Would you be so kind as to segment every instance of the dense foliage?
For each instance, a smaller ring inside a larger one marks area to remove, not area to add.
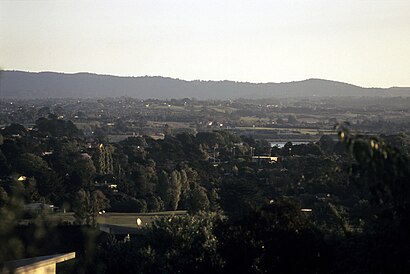
[[[23,204],[38,202],[53,204],[62,209],[74,211],[77,224],[95,226],[97,213],[102,210],[117,212],[151,212],[182,209],[188,210],[190,215],[157,220],[144,236],[132,237],[130,241],[103,236],[94,242],[98,247],[90,259],[100,270],[109,273],[174,273],[211,272],[268,273],[404,273],[409,269],[410,189],[407,181],[410,177],[409,138],[405,135],[373,137],[352,135],[343,125],[339,129],[339,140],[325,135],[316,143],[293,145],[290,141],[282,148],[271,148],[266,141],[235,135],[222,131],[168,134],[162,139],[155,140],[147,136],[134,136],[117,143],[110,143],[102,139],[87,141],[72,123],[52,116],[39,119],[35,128],[31,130],[17,124],[11,124],[1,131],[0,146],[0,232],[2,239],[9,239],[0,249],[1,260],[37,253],[28,249],[14,233],[16,219],[23,218]],[[272,155],[280,157],[277,163],[255,160],[252,155]],[[7,253],[12,245],[14,253]]]

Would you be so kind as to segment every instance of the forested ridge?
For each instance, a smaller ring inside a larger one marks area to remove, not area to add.
[[[356,98],[364,96],[376,96],[385,97],[398,96],[409,97],[409,87],[375,88],[365,88],[342,82],[320,79],[308,79],[300,81],[276,83],[256,83],[229,81],[206,81],[198,80],[190,81],[158,76],[123,77],[111,75],[101,75],[89,73],[78,73],[72,74],[52,72],[30,72],[1,70],[2,79],[0,85],[1,91],[1,97],[6,98],[32,99],[49,98],[95,98],[124,96],[143,99],[152,98],[162,99],[169,98],[175,98],[194,97],[198,99],[219,99],[250,98],[295,97],[302,98],[351,96]]]

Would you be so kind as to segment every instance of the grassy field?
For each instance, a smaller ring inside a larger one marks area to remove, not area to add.
[[[207,109],[217,112],[222,113],[231,113],[238,110],[238,109],[226,106],[207,106]]]
[[[153,109],[165,109],[174,111],[178,111],[180,112],[185,110],[185,107],[183,106],[167,105],[152,105],[148,108]]]
[[[185,215],[188,213],[183,210],[177,211],[167,211],[163,212],[145,213],[106,213],[98,216],[98,224],[105,224],[121,226],[128,227],[136,227],[136,222],[138,218],[141,220],[141,226],[146,226],[152,223],[155,219],[164,217],[179,216]]]
[[[148,121],[147,124],[147,126],[154,128],[163,128],[166,124],[170,126],[172,128],[187,128],[191,127],[190,124],[191,123],[182,122],[164,121],[159,121],[161,122],[155,121]]]
[[[47,214],[45,218],[53,223],[74,223],[75,219],[74,214],[73,212],[61,213],[63,212],[57,212],[59,213],[55,213]]]
[[[97,220],[97,224],[104,224],[121,226],[128,227],[136,227],[136,222],[138,218],[141,220],[141,226],[145,226],[151,224],[155,219],[164,217],[179,216],[186,215],[188,211],[182,210],[178,210],[176,211],[168,211],[148,213],[119,213],[109,212],[102,214],[98,215]],[[74,214],[75,213],[70,212],[66,213],[56,213],[48,214],[45,218],[53,223],[74,223],[75,219]]]
[[[295,128],[285,127],[281,128],[277,127],[273,128],[274,127],[235,127],[236,130],[246,130],[265,131],[281,131],[298,132],[302,134],[309,134],[314,135],[319,133],[324,134],[330,134],[334,133],[334,129],[326,129],[306,128]]]

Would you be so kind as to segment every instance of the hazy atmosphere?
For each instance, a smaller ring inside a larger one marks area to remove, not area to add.
[[[300,1],[190,0],[80,1],[0,0],[0,273],[116,274],[179,273],[184,274],[269,273],[338,274],[409,274],[410,265],[410,0],[312,0]]]
[[[147,1],[13,1],[1,0],[0,5],[0,68],[8,70],[74,72],[87,72],[127,76],[164,76],[189,80],[225,80],[257,82],[284,82],[316,78],[335,80],[366,87],[410,86],[410,1],[318,0],[314,1]]]

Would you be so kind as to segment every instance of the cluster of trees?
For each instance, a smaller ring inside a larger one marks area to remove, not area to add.
[[[21,196],[24,203],[32,203],[37,202],[53,204],[64,209],[79,209],[74,204],[83,204],[84,196],[97,198],[99,206],[90,211],[94,219],[104,204],[104,194],[99,190],[95,188],[94,179],[97,170],[92,160],[84,154],[80,137],[82,133],[69,121],[59,120],[54,115],[48,119],[42,118],[38,120],[37,129],[29,131],[20,125],[13,124],[5,128],[2,132],[2,142],[0,146],[0,188],[5,194],[3,198],[6,201],[8,196]],[[87,225],[93,221],[86,221]],[[84,221],[81,217],[80,223]]]
[[[241,141],[238,137],[225,133],[200,133],[195,136],[185,133],[174,136],[168,136],[163,140],[154,140],[148,137],[133,137],[116,144],[85,142],[80,131],[69,121],[65,121],[51,115],[47,118],[40,118],[33,130],[28,130],[19,124],[11,124],[1,131],[0,158],[1,172],[1,189],[4,197],[18,191],[24,196],[24,203],[40,202],[53,204],[63,209],[84,210],[84,204],[90,204],[89,209],[93,203],[83,201],[96,199],[97,209],[92,210],[92,215],[104,206],[111,204],[111,211],[138,212],[184,209],[194,211],[213,209],[218,207],[217,181],[220,180],[220,172],[212,166],[210,158],[218,156],[218,160],[231,158],[233,144]],[[240,148],[237,153],[245,153],[246,148]],[[81,223],[88,218],[82,217]],[[86,216],[84,212],[77,216]],[[86,221],[87,225],[93,221]]]
[[[348,175],[342,180],[337,172],[327,173],[328,179],[336,185],[345,180],[351,196],[358,195],[361,199],[352,207],[346,206],[347,201],[328,200],[311,212],[303,211],[298,195],[291,197],[279,197],[252,207],[249,211],[235,218],[218,211],[160,220],[156,222],[146,236],[133,238],[128,242],[123,242],[110,237],[102,242],[99,249],[102,269],[108,273],[171,273],[175,272],[184,273],[372,273],[407,273],[409,266],[409,247],[410,239],[408,232],[410,221],[408,179],[410,175],[410,160],[408,151],[401,151],[380,139],[363,136],[351,136],[348,131],[342,128],[340,135],[346,156],[350,159]],[[355,214],[360,216],[361,223],[355,221]]]
[[[211,212],[203,212],[193,215],[160,220],[155,223],[145,236],[132,238],[130,242],[119,241],[111,236],[100,244],[99,255],[104,270],[108,273],[211,273],[264,273],[268,272],[293,273],[318,273],[325,272],[328,260],[327,248],[319,232],[308,218],[293,201],[285,199],[278,199],[233,221],[219,213]]]
[[[341,125],[338,141],[327,135],[315,144],[293,145],[290,141],[282,148],[271,148],[266,141],[231,134],[223,131],[209,132],[170,134],[160,141],[146,136],[132,137],[115,144],[96,142],[87,143],[72,123],[51,116],[38,120],[35,129],[29,130],[18,124],[11,124],[0,132],[0,215],[6,216],[24,203],[38,202],[51,203],[61,208],[74,211],[78,225],[95,226],[97,213],[103,209],[118,212],[151,212],[182,209],[189,210],[189,216],[160,220],[145,235],[126,242],[109,237],[98,241],[100,248],[93,262],[109,273],[124,272],[243,272],[260,273],[265,272],[351,273],[357,271],[364,273],[382,272],[399,273],[408,266],[407,250],[410,242],[407,231],[410,227],[410,188],[408,184],[410,173],[409,151],[410,139],[405,135],[374,137],[352,135]],[[280,156],[278,163],[256,162],[251,159],[253,154]],[[0,227],[2,236],[11,237],[11,230]],[[367,261],[360,259],[366,253]]]

